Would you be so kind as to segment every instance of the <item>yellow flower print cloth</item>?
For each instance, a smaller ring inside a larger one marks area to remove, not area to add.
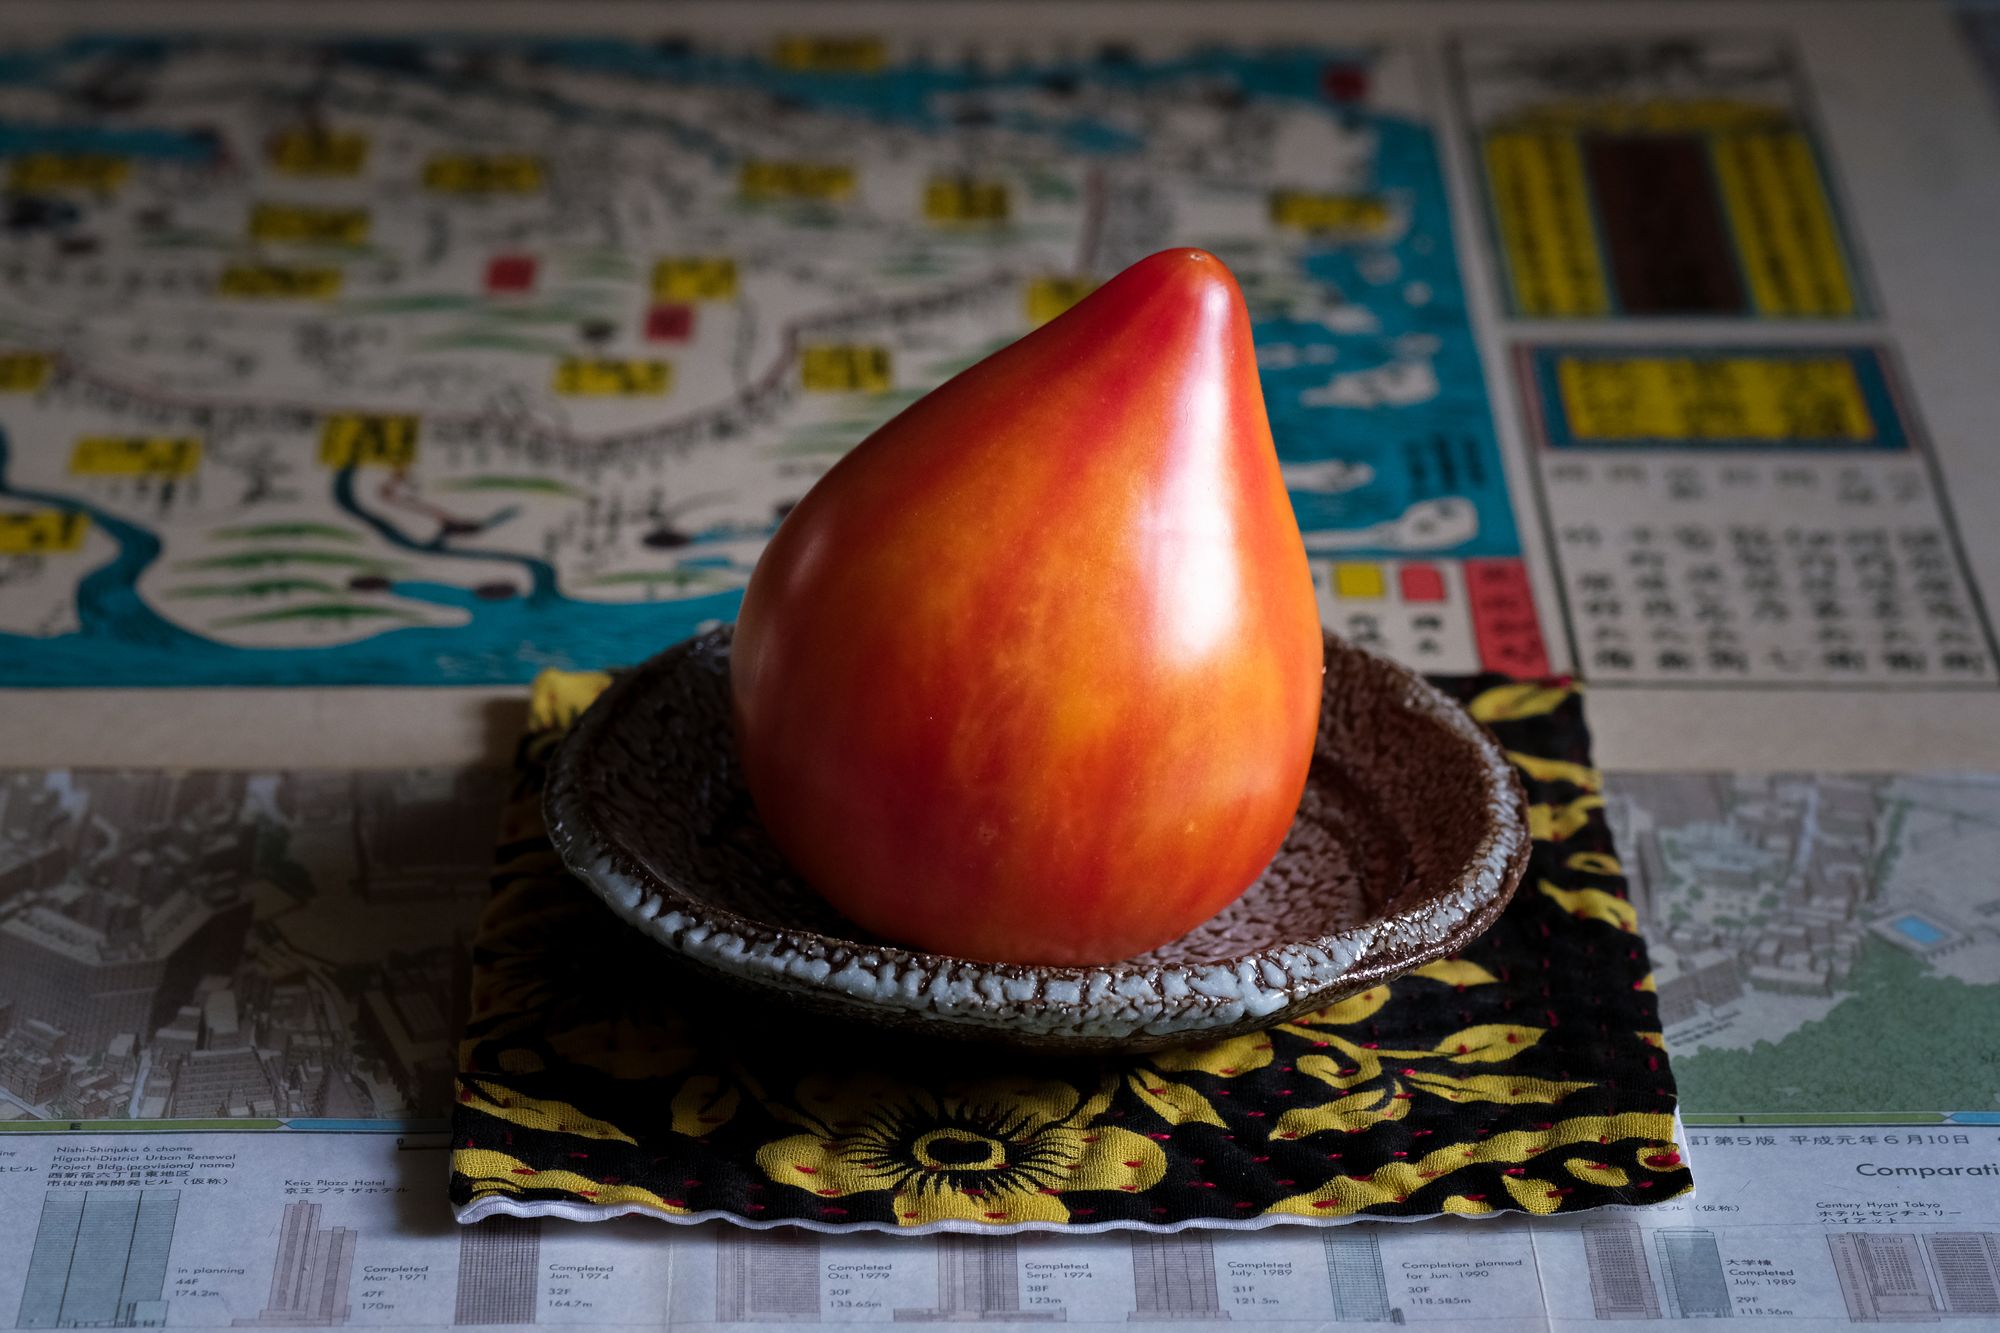
[[[1514,904],[1466,953],[1256,1034],[1151,1054],[1084,1061],[933,1044],[822,1024],[752,1003],[683,972],[562,871],[540,820],[545,761],[569,724],[608,682],[602,674],[549,672],[537,682],[499,842],[493,893],[474,947],[472,1020],[461,1047],[450,1191],[461,1221],[502,1213],[597,1218],[635,1212],[672,1220],[900,1231],[1233,1227],[1515,1210],[1542,1214],[1664,1202],[1691,1183],[1674,1135],[1675,1098],[1645,953],[1605,822],[1576,689],[1563,683],[1465,679],[1439,681],[1497,734],[1530,793],[1534,856]]]

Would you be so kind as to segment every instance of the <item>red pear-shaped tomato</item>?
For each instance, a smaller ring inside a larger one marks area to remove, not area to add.
[[[1177,249],[1137,263],[1064,315],[951,379],[878,430],[832,468],[785,519],[749,581],[735,636],[732,677],[741,763],[759,815],[796,869],[848,918],[889,939],[976,960],[1073,965],[1113,962],[1174,939],[1236,899],[1274,855],[1294,817],[1314,746],[1324,657],[1314,589],[1269,432],[1244,302],[1226,266],[1207,252]]]

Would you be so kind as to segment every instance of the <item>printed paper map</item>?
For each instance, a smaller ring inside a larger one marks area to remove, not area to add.
[[[1607,806],[1655,970],[1663,1024],[1690,1121],[1799,1123],[1925,1121],[2000,1123],[2000,1051],[1994,1037],[2000,992],[2000,779],[1990,775],[1920,776],[1613,774],[1607,782]]]
[[[450,1098],[454,1041],[468,1002],[471,931],[484,900],[504,775],[476,769],[393,772],[198,773],[0,771],[0,1124],[141,1120],[264,1127],[441,1121]]]
[[[232,1120],[274,1127],[318,1123],[441,1124],[449,1082],[449,1041],[467,992],[464,953],[482,901],[503,777],[477,770],[376,772],[0,772],[0,1121]],[[2000,1123],[2000,1077],[1990,1032],[2000,1001],[2000,898],[1989,868],[2000,861],[2000,778],[1987,776],[1612,774],[1605,796],[1648,946],[1686,1116],[1696,1123]]]
[[[844,450],[935,383],[1055,314],[1123,265],[1167,245],[1205,245],[1233,266],[1251,302],[1274,427],[1331,625],[1435,669],[1548,669],[1467,318],[1437,151],[1403,53],[789,38],[740,50],[679,40],[263,40],[95,37],[0,53],[0,156],[9,187],[0,252],[0,685],[485,684],[525,682],[538,667],[630,663],[732,611],[760,548],[786,510]]]

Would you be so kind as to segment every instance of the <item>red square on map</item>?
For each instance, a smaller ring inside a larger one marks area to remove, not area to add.
[[[1465,561],[1464,571],[1472,617],[1475,642],[1482,667],[1521,677],[1546,676],[1550,669],[1525,566],[1519,559],[1474,559]]]
[[[1337,102],[1358,102],[1366,97],[1369,86],[1369,74],[1364,66],[1340,63],[1330,63],[1322,69],[1321,89],[1323,93],[1329,100]]]
[[[685,304],[659,304],[649,309],[646,321],[645,335],[648,341],[661,342],[685,342],[692,336],[694,316],[693,306]]]
[[[1432,603],[1447,600],[1442,572],[1434,566],[1425,564],[1408,564],[1401,567],[1399,578],[1402,599],[1408,603]]]
[[[535,281],[537,264],[535,257],[522,255],[501,255],[491,259],[487,267],[486,288],[489,293],[516,293],[532,290]]]

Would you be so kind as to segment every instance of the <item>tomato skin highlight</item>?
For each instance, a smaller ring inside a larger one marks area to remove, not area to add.
[[[1227,267],[1202,250],[1173,250],[1142,260],[1050,323],[959,374],[888,422],[835,465],[785,518],[749,581],[735,632],[731,673],[739,754],[757,812],[794,867],[845,916],[884,938],[972,960],[1062,965],[1115,962],[1177,938],[1237,898],[1275,854],[1293,820],[1314,748],[1324,650],[1313,585],[1266,419],[1246,308]]]

